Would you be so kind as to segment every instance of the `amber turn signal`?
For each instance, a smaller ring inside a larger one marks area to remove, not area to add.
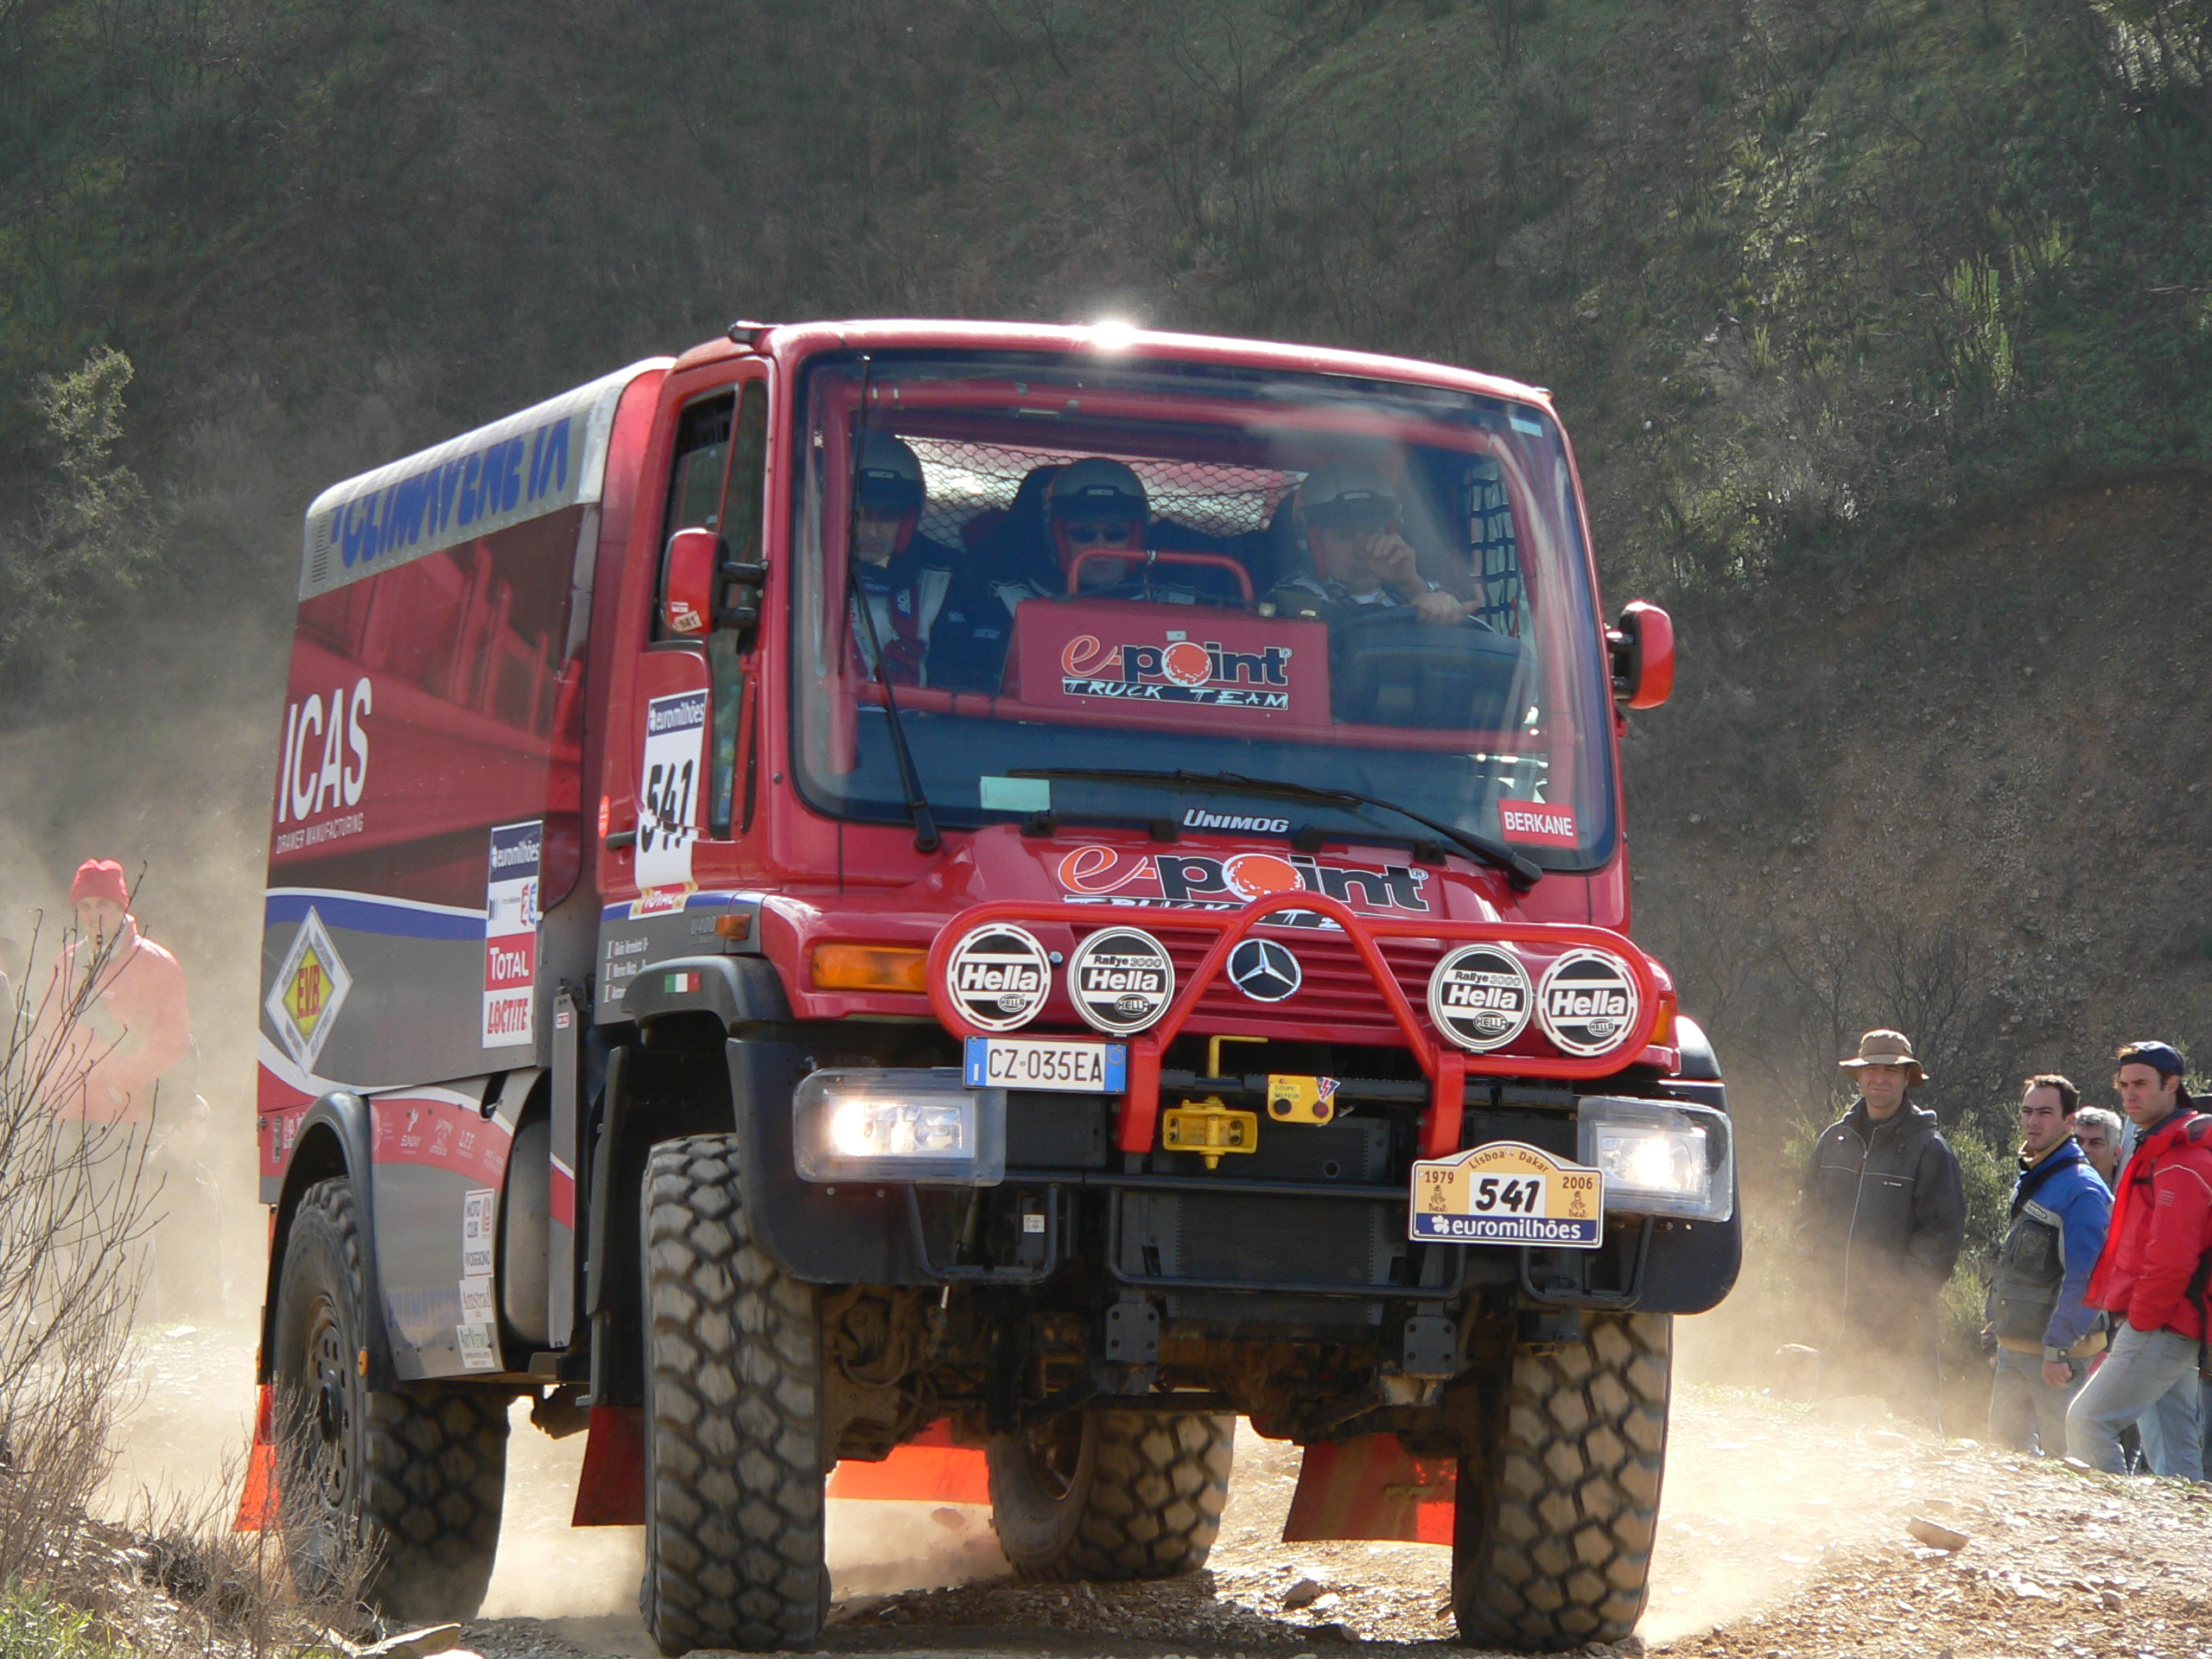
[[[1650,1046],[1670,1047],[1675,1045],[1676,999],[1671,993],[1662,992],[1657,998],[1657,1016],[1649,1041]]]
[[[812,956],[813,984],[820,989],[926,993],[926,950],[921,949],[877,947],[844,944],[829,944],[817,946]]]

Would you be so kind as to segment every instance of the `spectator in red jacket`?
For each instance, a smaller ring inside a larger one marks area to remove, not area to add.
[[[2202,1480],[2198,1371],[2205,1331],[2204,1287],[2196,1277],[2200,1260],[2212,1246],[2212,1117],[2196,1113],[2181,1081],[2185,1065],[2177,1052],[2164,1043],[2142,1041],[2119,1049],[2114,1086],[2140,1142],[2121,1176],[2107,1241],[2086,1294],[2087,1304],[2111,1311],[2117,1327],[2110,1352],[2068,1410],[2067,1433],[2070,1453],[2105,1472],[2123,1472],[2119,1433],[2140,1418],[2153,1473]]]
[[[33,1045],[34,1055],[54,1045],[41,1090],[48,1109],[59,1121],[146,1126],[153,1122],[158,1081],[188,1058],[193,1049],[182,971],[174,955],[143,938],[128,911],[130,897],[122,866],[113,861],[87,860],[78,870],[70,892],[77,932],[57,962],[54,984],[38,1015],[45,1037]],[[179,1110],[192,1104],[188,1098],[171,1103]]]

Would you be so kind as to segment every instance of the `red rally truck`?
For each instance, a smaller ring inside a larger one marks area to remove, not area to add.
[[[273,1218],[259,1365],[270,1514],[303,1582],[333,1584],[366,1562],[371,1599],[398,1617],[472,1613],[492,1573],[512,1402],[550,1433],[588,1427],[576,1522],[645,1525],[644,1619],[663,1651],[809,1647],[826,1611],[825,1476],[936,1446],[980,1449],[997,1535],[1019,1573],[1062,1580],[1166,1576],[1204,1563],[1227,1494],[1235,1418],[1306,1448],[1287,1537],[1408,1537],[1449,1544],[1458,1628],[1469,1643],[1549,1650],[1626,1636],[1643,1608],[1667,1433],[1671,1316],[1714,1306],[1740,1261],[1731,1135],[1719,1070],[1662,968],[1632,943],[1618,734],[1671,683],[1671,626],[1648,605],[1603,620],[1573,456],[1545,393],[1472,372],[1377,356],[1124,329],[889,321],[760,326],[617,373],[326,491],[308,510],[266,889],[258,1106],[261,1195]]]

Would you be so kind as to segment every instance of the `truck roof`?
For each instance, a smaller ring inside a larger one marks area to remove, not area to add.
[[[702,343],[677,358],[648,358],[480,427],[331,486],[315,498],[304,518],[300,597],[310,598],[390,567],[552,512],[599,500],[614,410],[623,390],[642,374],[755,353],[788,363],[823,349],[957,348],[1145,358],[1383,379],[1551,407],[1548,391],[1502,377],[1428,361],[1312,346],[1147,330],[1111,321],[1084,325],[913,319],[733,325],[729,335]]]
[[[1082,325],[914,319],[734,325],[733,335],[750,332],[751,348],[783,360],[835,345],[855,349],[963,346],[984,350],[1077,352],[1261,367],[1413,383],[1551,407],[1549,390],[1495,375],[1430,361],[1314,346],[1143,329],[1112,320]],[[703,343],[678,360],[684,366],[747,350],[745,345],[715,340]]]

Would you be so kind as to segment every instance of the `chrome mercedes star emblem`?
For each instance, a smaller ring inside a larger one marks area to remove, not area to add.
[[[1264,1002],[1278,1002],[1295,995],[1302,982],[1302,971],[1297,959],[1286,946],[1272,940],[1248,937],[1232,950],[1226,966],[1230,979],[1248,998]]]

